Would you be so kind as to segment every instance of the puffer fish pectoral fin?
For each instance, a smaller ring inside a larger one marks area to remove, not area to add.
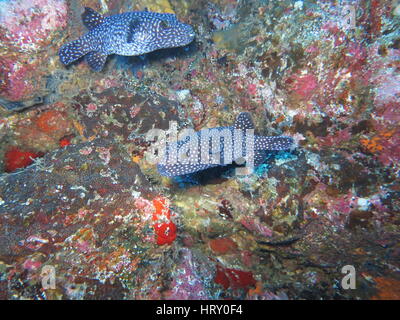
[[[129,43],[131,43],[135,41],[135,37],[134,36],[138,29],[141,23],[140,19],[133,19],[130,23],[129,25],[127,41]]]
[[[107,55],[103,53],[96,51],[92,51],[87,54],[86,57],[85,57],[88,64],[91,68],[92,70],[97,71],[101,71],[103,68],[106,61]]]
[[[251,115],[247,112],[241,112],[237,117],[234,124],[234,128],[237,129],[243,129],[241,130],[248,129],[254,129],[254,124]]]
[[[257,150],[254,154],[254,167],[257,167],[264,163],[268,156],[268,151],[266,150]]]
[[[267,159],[269,151],[265,150],[257,150],[254,152],[253,165],[254,167],[258,167],[259,165],[263,164],[266,159]],[[239,166],[242,165],[248,164],[247,161],[248,160],[244,157],[239,157],[241,158],[234,159],[234,163]]]
[[[98,13],[94,10],[88,7],[85,7],[85,10],[83,14],[81,15],[83,23],[89,30],[91,30],[97,26],[103,23],[104,19],[104,16]]]

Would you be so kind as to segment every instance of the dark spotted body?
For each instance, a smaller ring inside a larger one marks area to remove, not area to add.
[[[59,52],[60,59],[63,64],[67,65],[85,55],[88,63],[93,70],[97,71],[101,71],[108,55],[115,54],[127,56],[131,56],[140,55],[160,49],[176,47],[187,45],[193,40],[195,35],[192,26],[179,22],[174,14],[166,13],[158,13],[145,11],[137,12],[128,12],[111,16],[105,17],[101,15],[89,8],[85,8],[82,18],[85,25],[90,31],[79,39],[62,46]]]
[[[253,134],[254,126],[251,117],[249,113],[241,113],[237,118],[234,125],[230,127],[221,127],[201,130],[188,135],[183,139],[171,144],[167,144],[163,159],[157,165],[157,169],[161,175],[172,177],[188,174],[219,166],[224,166],[234,162],[238,164],[246,162],[246,166],[251,156],[254,167],[258,166],[264,162],[268,152],[272,151],[287,150],[294,147],[294,142],[293,138],[286,136],[259,136]],[[208,154],[208,161],[204,161],[204,154]],[[213,137],[217,143],[212,142]]]

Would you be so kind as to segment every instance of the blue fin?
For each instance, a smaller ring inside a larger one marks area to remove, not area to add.
[[[107,55],[97,51],[91,51],[93,52],[89,52],[86,56],[86,60],[91,69],[95,71],[101,71],[103,68],[106,61]]]
[[[83,14],[81,15],[83,23],[86,27],[90,30],[103,23],[104,19],[104,17],[100,14],[98,13],[94,10],[88,7],[85,7],[85,10]]]
[[[62,46],[59,51],[59,57],[61,62],[65,65],[67,65],[73,62],[81,57],[86,54],[90,50],[88,44],[80,39],[78,39]]]
[[[251,115],[247,112],[243,112],[239,114],[236,119],[233,127],[236,129],[243,129],[241,130],[248,129],[254,129],[254,126],[253,121]]]
[[[129,26],[127,42],[130,43],[134,42],[134,34],[135,34],[137,29],[141,23],[140,20],[141,19],[134,19],[130,22]]]

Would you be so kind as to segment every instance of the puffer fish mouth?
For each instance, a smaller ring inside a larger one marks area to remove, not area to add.
[[[192,26],[188,25],[186,25],[187,29],[186,30],[186,37],[192,41],[195,37],[196,35],[194,30]]]
[[[196,36],[192,35],[194,36],[190,35],[187,37],[186,45],[190,44],[192,41],[193,43],[193,41],[195,37]]]
[[[195,37],[195,34],[187,34],[189,35],[185,35],[180,38],[177,45],[176,44],[177,48],[179,46],[185,46],[191,43],[191,41],[192,43]]]

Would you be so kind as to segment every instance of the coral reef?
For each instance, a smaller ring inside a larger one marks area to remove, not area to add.
[[[400,238],[399,165],[400,161],[399,8],[395,1],[292,1],[172,0],[119,1],[7,0],[0,3],[0,299],[247,299],[251,300],[318,299],[399,299]],[[297,149],[266,154],[265,162],[250,174],[238,176],[232,168],[170,179],[159,175],[150,155],[156,142],[146,135],[152,129],[169,130],[174,123],[179,129],[188,127],[196,130],[230,125],[242,111],[251,112],[259,135],[289,135],[296,141]],[[73,64],[66,68],[59,62],[58,49],[85,30],[79,16],[86,5],[106,15],[147,8],[154,11],[176,13],[180,20],[193,26],[197,38],[190,45],[132,57],[112,56],[102,72],[94,73],[82,64]],[[342,286],[342,267],[352,265],[357,273],[355,289],[347,290]],[[54,270],[55,287],[45,287],[42,280],[45,270]]]

